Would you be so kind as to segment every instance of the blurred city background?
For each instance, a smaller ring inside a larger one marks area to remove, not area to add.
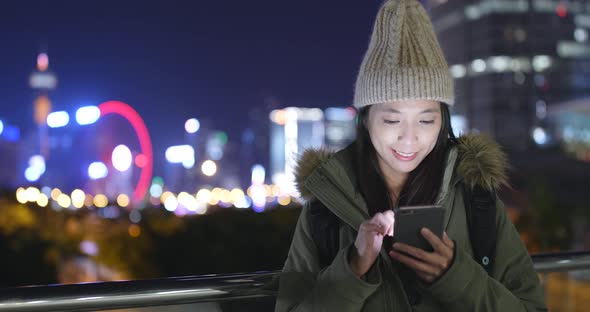
[[[3,3],[0,12],[0,242],[0,287],[87,282],[281,269],[301,206],[292,181],[296,154],[310,147],[343,148],[355,139],[356,112],[351,106],[353,86],[380,1],[303,0],[298,2],[256,1],[212,2],[177,1],[94,1],[24,1]],[[457,102],[452,111],[454,133],[477,132],[492,135],[509,154],[511,187],[500,194],[530,253],[590,250],[590,7],[590,1],[528,0],[424,0],[456,83]],[[549,285],[553,307],[564,307],[565,302],[590,302],[589,275],[557,276]],[[563,284],[576,290],[563,293]]]

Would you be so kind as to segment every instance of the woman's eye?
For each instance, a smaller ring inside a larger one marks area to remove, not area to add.
[[[384,123],[389,124],[397,124],[400,122],[396,120],[384,120]]]
[[[425,124],[434,124],[434,120],[421,120],[420,123]]]

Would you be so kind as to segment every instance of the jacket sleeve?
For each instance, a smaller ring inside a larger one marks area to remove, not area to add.
[[[309,205],[305,204],[297,224],[287,259],[280,277],[279,289],[275,311],[360,311],[365,301],[381,284],[381,278],[378,264],[374,265],[364,278],[358,278],[351,270],[348,263],[348,253],[353,246],[348,246],[340,250],[330,265],[324,268],[319,267],[317,248],[311,237],[308,219],[309,215]]]
[[[503,203],[497,198],[497,238],[495,260],[493,271],[493,278],[464,250],[455,250],[455,260],[449,269],[438,281],[426,288],[436,298],[449,310],[478,311],[547,311],[543,291],[540,285],[539,279],[527,250],[521,240],[517,231],[504,210]]]

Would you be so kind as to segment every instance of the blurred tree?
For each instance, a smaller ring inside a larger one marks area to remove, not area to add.
[[[12,198],[6,196],[0,200],[0,273],[3,277],[0,286],[6,287],[23,285],[56,283],[60,281],[75,282],[82,276],[84,281],[128,278],[137,279],[187,275],[216,274],[276,270],[280,269],[285,261],[301,206],[294,204],[286,208],[272,209],[262,213],[241,209],[211,209],[211,214],[179,217],[162,209],[143,209],[142,219],[138,224],[130,223],[126,210],[121,210],[121,217],[114,219],[101,218],[94,209],[64,209],[57,211],[48,207],[19,204]],[[96,244],[98,252],[84,251],[81,242]]]
[[[256,213],[250,210],[237,210],[231,209],[223,210],[211,215],[185,217],[186,224],[184,229],[171,235],[157,237],[152,252],[152,258],[160,269],[163,276],[213,274],[276,270],[281,269],[286,258],[295,226],[300,210],[296,208],[281,208],[262,213]]]
[[[0,198],[0,256],[0,277],[0,287],[6,287],[20,285],[43,284],[55,283],[55,262],[48,256],[52,246],[52,242],[43,239],[37,229],[38,223],[38,219],[30,207],[6,199]]]

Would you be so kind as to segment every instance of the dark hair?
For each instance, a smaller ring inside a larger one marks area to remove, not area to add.
[[[435,147],[413,171],[409,173],[408,177],[396,201],[398,206],[434,204],[440,188],[444,171],[446,155],[449,148],[458,143],[451,127],[449,108],[445,103],[440,103],[442,123]],[[393,208],[390,194],[378,164],[376,151],[370,138],[368,129],[366,124],[371,106],[366,106],[361,109],[358,116],[356,146],[356,162],[358,186],[366,202],[371,216],[378,212],[382,212]]]

